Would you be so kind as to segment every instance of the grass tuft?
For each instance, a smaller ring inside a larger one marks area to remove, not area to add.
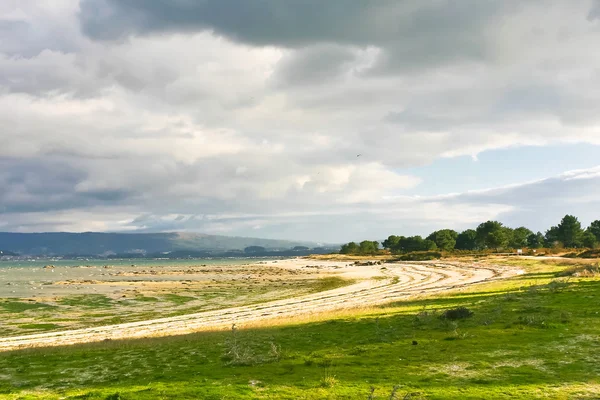
[[[333,388],[337,383],[338,382],[335,375],[333,375],[330,369],[326,368],[323,376],[321,377],[320,382],[320,386],[323,388]]]

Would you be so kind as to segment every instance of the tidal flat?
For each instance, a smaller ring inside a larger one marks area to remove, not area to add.
[[[0,337],[123,323],[271,301],[315,292],[345,285],[347,281],[316,270],[278,267],[277,261],[263,261],[231,260],[208,263],[204,260],[189,260],[172,263],[168,260],[160,262],[153,260],[148,265],[136,260],[140,265],[122,262],[118,265],[97,262],[89,265],[44,265],[5,265],[0,270]]]

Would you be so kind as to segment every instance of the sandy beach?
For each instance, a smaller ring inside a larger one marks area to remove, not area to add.
[[[407,298],[458,289],[482,282],[514,276],[521,272],[517,269],[495,266],[451,262],[389,263],[382,265],[355,265],[347,262],[294,259],[282,261],[271,261],[252,266],[233,266],[229,269],[221,268],[192,267],[184,270],[165,267],[160,269],[118,269],[111,272],[108,267],[102,276],[109,280],[89,282],[54,280],[50,287],[67,287],[71,292],[78,287],[102,290],[114,295],[124,290],[133,290],[128,285],[139,287],[167,290],[168,285],[182,285],[190,282],[200,285],[224,279],[223,271],[228,270],[227,279],[254,282],[260,279],[269,283],[288,283],[291,278],[301,280],[313,277],[337,277],[357,283],[312,294],[302,294],[282,299],[230,307],[225,304],[219,309],[140,321],[88,328],[11,337],[0,338],[0,349],[7,350],[25,347],[64,345],[96,341],[183,334],[205,329],[213,329],[265,320],[349,308],[370,306]]]

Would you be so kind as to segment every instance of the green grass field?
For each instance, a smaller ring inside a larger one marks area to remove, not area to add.
[[[596,277],[558,277],[568,266],[532,260],[523,263],[528,273],[510,280],[480,285],[441,297],[417,299],[376,308],[318,316],[311,321],[287,321],[221,332],[208,332],[178,337],[108,342],[71,347],[29,350],[0,353],[0,398],[15,399],[333,399],[600,399],[600,279]],[[469,318],[455,320],[442,317],[445,310],[466,306],[473,314]]]

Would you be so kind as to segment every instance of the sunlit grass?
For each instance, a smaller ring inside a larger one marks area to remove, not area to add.
[[[396,387],[396,398],[459,399],[573,399],[592,399],[600,397],[600,366],[597,361],[600,345],[600,278],[556,278],[556,272],[568,267],[533,264],[524,268],[529,273],[504,281],[495,281],[437,297],[423,297],[376,307],[315,314],[257,323],[217,332],[206,332],[177,337],[109,342],[61,348],[39,349],[0,353],[0,398],[89,399],[232,398],[299,399],[366,399],[371,398],[388,399]],[[474,314],[463,319],[451,320],[442,317],[445,310],[464,306]]]

